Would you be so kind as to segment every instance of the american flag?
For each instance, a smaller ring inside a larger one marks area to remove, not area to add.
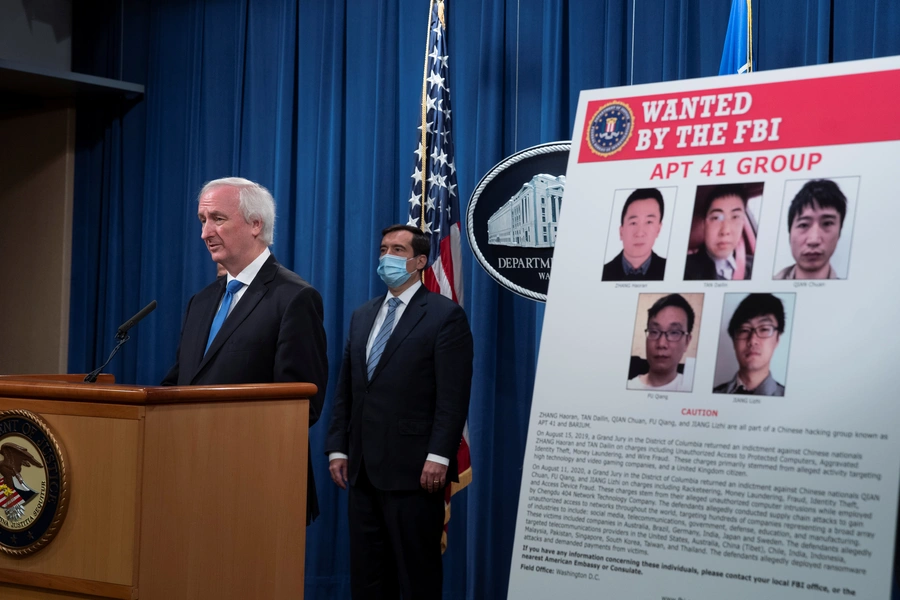
[[[415,153],[416,159],[409,202],[409,225],[419,228],[430,236],[431,244],[428,265],[424,273],[424,283],[430,291],[441,294],[461,304],[463,300],[463,287],[460,239],[460,211],[451,127],[451,116],[445,12],[445,1],[432,0],[431,5],[422,94],[422,121],[419,128],[420,139]],[[466,425],[457,455],[460,483],[449,485],[445,492],[445,529],[441,548],[446,549],[447,540],[446,532],[450,514],[450,497],[471,482],[471,465],[468,442],[468,430]]]
[[[422,229],[432,240],[428,266],[425,271],[425,283],[428,288],[460,303],[463,299],[462,268],[460,250],[460,212],[451,128],[451,110],[448,75],[446,29],[444,21],[444,1],[432,1],[423,92],[423,120],[419,127],[420,137],[417,149],[410,199],[409,224]]]

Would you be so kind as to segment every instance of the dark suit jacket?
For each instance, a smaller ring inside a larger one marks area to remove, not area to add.
[[[299,276],[282,266],[270,255],[223,324],[208,352],[204,352],[212,322],[225,291],[226,277],[221,277],[192,297],[187,307],[175,363],[163,380],[162,385],[200,385],[283,382],[309,382],[318,386],[318,392],[309,402],[309,426],[313,425],[321,414],[328,375],[326,340],[323,324],[323,306],[320,294]],[[314,519],[319,513],[310,461],[308,484],[308,516]]]
[[[431,453],[449,458],[448,481],[457,481],[456,456],[468,411],[473,363],[473,341],[464,310],[450,299],[430,292],[423,286],[413,296],[387,343],[371,380],[367,379],[366,344],[384,296],[372,299],[353,312],[336,393],[333,413],[326,444],[326,453],[341,452],[349,456],[349,482],[355,486],[363,459],[367,476],[375,488],[388,491],[418,490],[420,477],[427,455]]]
[[[624,252],[622,251],[612,260],[604,265],[602,276],[602,281],[660,281],[664,279],[666,260],[652,252],[650,264],[647,273],[642,275],[626,275],[622,262]]]
[[[688,255],[686,259],[684,277],[685,280],[714,280],[718,279],[714,261],[710,257],[704,246],[701,246],[696,253]],[[746,258],[745,280],[751,279],[753,260],[753,254],[748,254]]]

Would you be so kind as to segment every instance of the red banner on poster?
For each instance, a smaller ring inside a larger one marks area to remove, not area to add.
[[[876,142],[900,139],[900,120],[896,119],[896,100],[900,93],[900,70],[884,71],[715,89],[592,101],[588,105],[582,131],[579,163],[666,157]]]

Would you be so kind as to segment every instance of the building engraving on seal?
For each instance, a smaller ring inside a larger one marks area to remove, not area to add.
[[[529,181],[488,219],[488,244],[532,248],[546,248],[555,246],[557,227],[562,198],[565,186],[565,175],[555,176],[544,174],[537,174]]]

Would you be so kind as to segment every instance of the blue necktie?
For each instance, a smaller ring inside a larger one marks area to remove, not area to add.
[[[221,305],[213,321],[209,334],[208,340],[204,354],[206,353],[222,326],[228,314],[236,292],[241,289],[244,284],[238,280],[234,279],[227,284],[226,291],[223,297]]]
[[[392,332],[396,309],[401,303],[400,298],[392,297],[388,303],[388,311],[384,321],[373,343],[368,360],[367,365],[368,379],[371,380],[372,376],[382,354],[388,340]]]

